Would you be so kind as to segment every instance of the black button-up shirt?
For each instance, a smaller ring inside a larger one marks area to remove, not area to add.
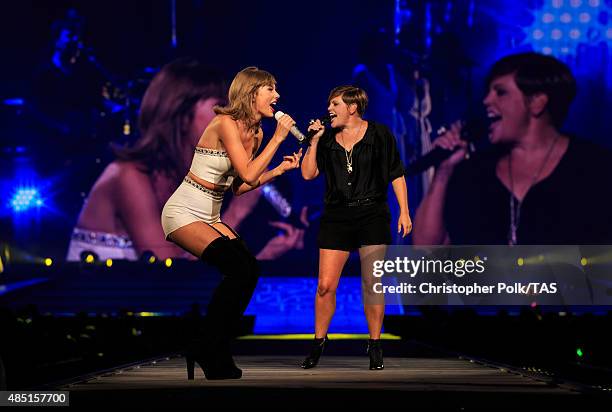
[[[551,174],[531,187],[522,203],[517,235],[518,244],[565,245],[612,244],[612,194],[608,186],[612,180],[612,152],[588,142],[572,137],[566,152]],[[503,152],[492,146],[490,150],[477,154],[457,166],[448,184],[444,209],[444,221],[452,244],[469,245],[507,245],[510,222],[510,192],[498,178],[496,172],[497,163]]]
[[[394,137],[387,127],[379,123],[369,121],[364,137],[354,145],[352,156],[352,173],[347,172],[347,152],[336,140],[336,135],[340,129],[327,129],[318,144],[316,157],[318,170],[325,174],[326,182],[325,205],[337,205],[358,200],[374,199],[386,200],[388,184],[397,178],[403,176],[404,170]]]

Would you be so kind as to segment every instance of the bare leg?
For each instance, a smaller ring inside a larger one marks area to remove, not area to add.
[[[236,237],[225,225],[218,223],[213,226],[218,232],[209,225],[203,222],[195,222],[182,227],[170,233],[168,237],[171,241],[195,256],[200,258],[203,252],[211,242],[221,236],[219,232],[231,239]]]
[[[331,320],[335,311],[336,301],[336,292],[342,270],[349,256],[349,252],[345,251],[326,249],[320,249],[319,275],[317,291],[315,302],[315,338],[322,338],[326,336]]]
[[[373,288],[374,283],[380,281],[372,275],[373,263],[376,260],[383,260],[385,257],[386,245],[369,245],[360,248],[359,251],[361,264],[363,297],[364,309],[368,325],[369,333],[371,339],[380,339],[381,332],[384,316],[385,306],[384,299],[384,295],[374,293]]]

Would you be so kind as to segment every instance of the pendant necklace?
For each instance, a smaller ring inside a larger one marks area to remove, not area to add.
[[[352,165],[353,161],[353,152],[356,141],[348,152],[346,149],[346,147],[343,136],[344,136],[344,130],[341,136],[341,137],[343,145],[343,148],[345,152],[345,155],[347,163],[347,171],[350,175],[352,173],[353,169]],[[359,128],[356,135],[354,136],[359,136],[363,123],[362,123]]]
[[[517,245],[517,231],[520,223],[521,211],[521,207],[526,194],[521,201],[517,199],[515,203],[513,175],[512,175],[511,152],[508,158],[508,168],[510,184],[510,227],[508,235],[508,241],[509,245]],[[558,135],[553,141],[549,148],[547,153],[538,171],[534,175],[527,191],[528,192],[538,179],[550,157],[558,139]]]

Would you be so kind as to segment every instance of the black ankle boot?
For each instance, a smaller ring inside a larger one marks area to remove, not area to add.
[[[242,376],[242,370],[234,366],[228,364],[222,365],[215,361],[207,360],[186,355],[187,368],[188,380],[193,380],[195,373],[195,366],[196,362],[200,366],[207,380],[235,379],[240,379]]]
[[[203,345],[199,345],[197,349],[191,348],[185,352],[185,356],[187,364],[187,370],[188,380],[193,380],[195,373],[195,362],[199,365],[207,379],[211,380],[228,379],[240,379],[243,371],[236,366],[230,353],[229,344],[208,342],[208,344]]]
[[[369,338],[367,352],[369,355],[370,360],[370,364],[369,369],[372,370],[380,370],[384,369],[383,358],[383,353],[380,339],[374,340]]]
[[[313,368],[317,366],[320,357],[329,339],[325,335],[325,338],[315,338],[313,341],[310,353],[309,354],[302,363],[301,366],[302,368],[307,369]]]

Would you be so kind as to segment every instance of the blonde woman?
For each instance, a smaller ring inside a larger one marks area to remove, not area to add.
[[[162,212],[162,225],[167,239],[204,261],[218,268],[222,276],[222,281],[214,292],[206,314],[206,331],[203,337],[191,343],[186,352],[188,379],[193,379],[195,362],[199,364],[208,379],[239,379],[243,372],[235,365],[229,350],[229,343],[233,329],[240,319],[250,300],[260,273],[255,258],[235,231],[219,219],[223,193],[231,187],[235,194],[239,195],[259,187],[289,170],[299,167],[301,151],[287,157],[274,169],[268,171],[268,165],[295,122],[287,114],[280,118],[274,134],[259,154],[255,156],[263,140],[261,121],[274,115],[274,106],[280,97],[276,89],[276,81],[270,73],[253,67],[248,67],[238,73],[230,85],[227,107],[214,107],[216,115],[202,134],[197,144],[190,169],[180,186],[168,200]]]

